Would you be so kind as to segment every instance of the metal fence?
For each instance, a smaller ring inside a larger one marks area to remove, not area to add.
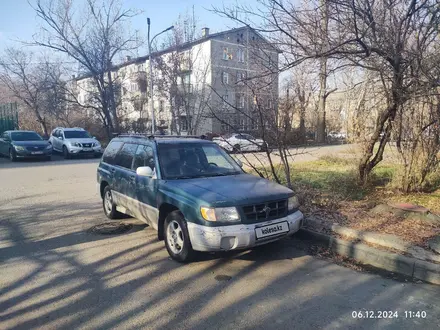
[[[15,130],[19,128],[18,125],[18,108],[17,103],[8,103],[6,104],[0,104],[0,134],[7,130]]]

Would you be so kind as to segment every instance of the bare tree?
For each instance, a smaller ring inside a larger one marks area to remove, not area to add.
[[[60,106],[61,100],[60,90],[61,76],[61,72],[60,65],[54,62],[50,63],[46,61],[37,59],[35,61],[35,56],[30,52],[12,48],[8,48],[0,59],[0,82],[9,90],[13,97],[21,102],[28,109],[32,112],[34,118],[38,123],[44,135],[48,135],[48,121],[50,116],[58,117],[63,112]]]
[[[169,38],[165,43],[165,47],[173,49],[170,53],[155,58],[155,66],[159,72],[158,77],[155,82],[158,87],[159,93],[158,97],[166,100],[170,107],[171,117],[171,131],[180,135],[183,129],[190,135],[197,133],[207,111],[207,104],[212,93],[210,88],[208,79],[210,72],[210,61],[203,54],[203,49],[197,45],[190,47],[186,46],[191,42],[202,37],[201,36],[196,18],[188,14],[180,17],[174,25],[173,31]]]
[[[327,33],[322,33],[322,16],[320,10],[323,2],[307,1],[307,7],[297,5],[294,1],[262,0],[258,9],[241,6],[230,10],[224,8],[216,11],[237,21],[255,26],[262,32],[271,33],[272,39],[285,53],[285,64],[280,70],[295,66],[304,61],[311,58],[319,59],[326,58],[343,61],[344,65],[361,68],[376,73],[380,78],[382,88],[386,97],[385,106],[380,109],[372,132],[365,146],[358,169],[360,180],[365,183],[374,167],[382,161],[385,146],[389,139],[397,114],[412,97],[421,94],[431,93],[437,88],[440,81],[438,73],[431,70],[439,64],[433,63],[434,55],[439,53],[439,34],[440,8],[437,0],[405,0],[385,1],[364,0],[360,1],[326,0]],[[378,142],[378,149],[374,148]],[[255,24],[258,19],[261,23]]]
[[[114,59],[123,52],[132,51],[136,46],[137,37],[127,33],[126,21],[137,14],[131,10],[124,10],[117,0],[86,0],[83,8],[79,7],[79,3],[68,0],[38,0],[35,7],[36,14],[43,21],[42,33],[34,38],[34,44],[48,48],[65,54],[77,61],[83,73],[89,76],[92,82],[93,98],[94,102],[90,106],[94,108],[99,116],[103,121],[108,137],[111,137],[112,131],[119,131],[119,120],[117,112],[117,99],[112,69]]]

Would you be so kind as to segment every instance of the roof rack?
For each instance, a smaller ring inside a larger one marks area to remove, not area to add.
[[[139,133],[133,133],[129,134],[125,133],[126,134],[119,134],[118,137],[123,137],[142,138],[154,139],[157,138],[188,138],[203,139],[207,139],[207,135],[151,135]]]

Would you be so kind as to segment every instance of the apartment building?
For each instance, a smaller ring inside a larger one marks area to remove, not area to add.
[[[152,54],[154,97],[153,102],[157,126],[171,133],[192,134],[216,133],[221,134],[231,131],[241,131],[250,132],[257,131],[262,122],[261,117],[262,111],[267,122],[277,107],[278,93],[278,56],[280,52],[255,31],[247,27],[243,27],[222,32],[210,34],[209,29],[204,27],[200,39],[187,42],[156,52]],[[151,118],[149,111],[149,80],[148,71],[150,55],[132,59],[127,57],[124,63],[112,67],[112,78],[117,87],[118,115],[125,120],[137,121],[146,120],[148,128]],[[89,75],[76,79],[78,100],[85,103],[92,101],[90,96],[93,89],[93,80]]]

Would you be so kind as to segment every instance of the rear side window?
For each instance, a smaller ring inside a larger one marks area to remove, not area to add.
[[[112,142],[110,142],[110,143],[105,150],[104,154],[103,155],[103,161],[109,164],[115,165],[115,159],[118,152],[123,144],[123,142],[115,141]]]
[[[139,145],[135,144],[125,143],[118,153],[115,160],[114,165],[116,165],[129,169],[131,169],[134,156],[135,153],[138,146]]]
[[[150,146],[143,145],[139,145],[136,152],[134,159],[133,166],[133,170],[135,170],[135,172],[138,167],[149,166],[153,171],[155,167],[154,153],[153,148]]]

